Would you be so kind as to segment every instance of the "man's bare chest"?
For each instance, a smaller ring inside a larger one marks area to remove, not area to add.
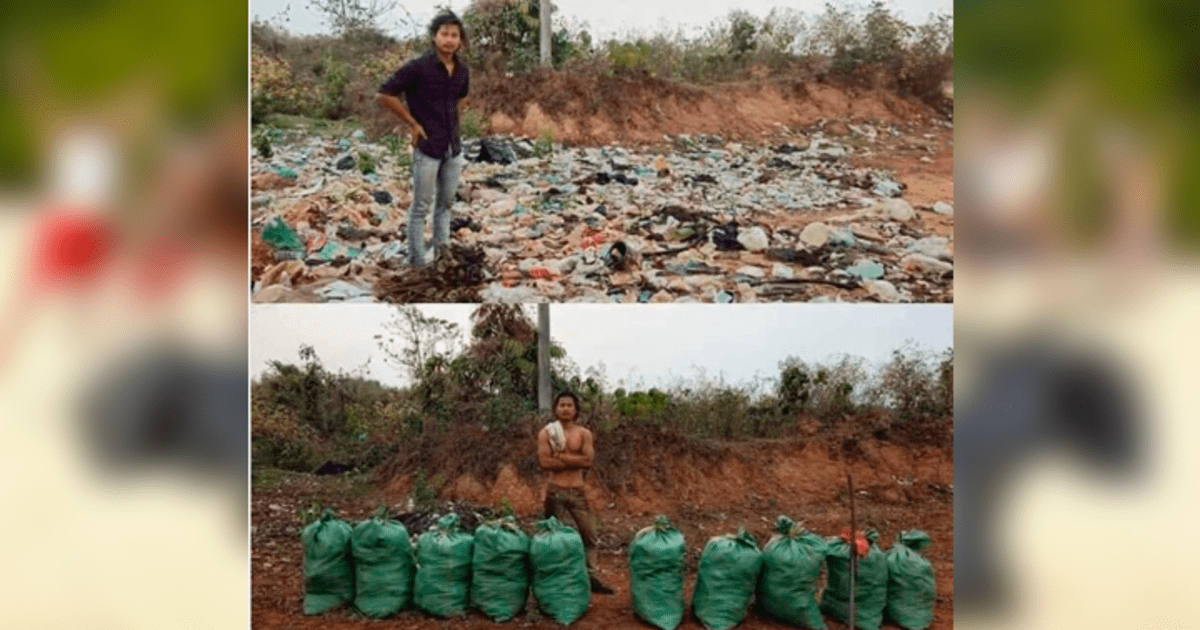
[[[565,433],[565,450],[570,453],[577,454],[581,454],[583,449],[584,439],[583,433],[578,431]]]

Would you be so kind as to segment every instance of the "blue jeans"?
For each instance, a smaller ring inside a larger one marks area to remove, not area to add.
[[[419,266],[426,264],[424,234],[425,217],[430,207],[434,206],[433,221],[433,237],[431,245],[435,249],[446,244],[449,239],[450,209],[455,200],[460,175],[465,159],[464,153],[451,157],[452,149],[448,148],[446,157],[440,159],[429,157],[416,148],[413,152],[413,202],[407,221],[407,239],[410,265]]]

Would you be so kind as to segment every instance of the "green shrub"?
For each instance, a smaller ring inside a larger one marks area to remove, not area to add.
[[[476,0],[461,14],[473,42],[467,53],[467,62],[475,67],[521,73],[530,71],[540,66],[540,40],[539,25],[540,3],[536,0],[504,0],[498,1]],[[591,46],[591,35],[577,26],[565,24],[555,9],[551,32],[551,62],[556,68],[590,52]]]
[[[365,151],[359,151],[358,162],[360,172],[365,175],[376,172],[377,163],[375,157],[371,154]]]
[[[253,145],[260,157],[264,159],[270,159],[273,155],[271,140],[269,134],[263,132],[259,132],[254,135]]]
[[[542,130],[534,144],[534,155],[540,158],[550,156],[553,152],[554,136],[552,130],[547,128]]]
[[[256,466],[264,466],[295,471],[310,471],[317,465],[314,450],[310,443],[301,437],[294,437],[275,435],[257,436],[252,439],[252,460]]]
[[[331,119],[337,119],[342,117],[348,112],[344,102],[346,95],[346,88],[350,80],[350,70],[348,64],[334,58],[330,55],[323,66],[323,70],[316,74],[323,75],[324,83],[323,97],[321,102],[322,116]]]
[[[427,479],[424,468],[419,468],[415,476],[410,496],[417,511],[428,511],[436,508],[441,486],[445,482],[441,475],[434,475],[432,479]]]
[[[468,108],[464,108],[460,122],[461,132],[463,138],[477,138],[483,136],[486,123],[486,120],[482,112]]]

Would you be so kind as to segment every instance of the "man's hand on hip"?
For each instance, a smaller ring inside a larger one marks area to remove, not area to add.
[[[428,137],[424,129],[420,124],[412,125],[411,132],[411,142],[413,147],[416,148],[421,140]]]

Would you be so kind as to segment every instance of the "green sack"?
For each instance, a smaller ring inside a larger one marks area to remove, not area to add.
[[[801,527],[785,515],[777,518],[776,533],[763,548],[763,567],[758,586],[758,602],[764,612],[771,616],[786,622],[817,630],[825,630],[826,626],[822,617],[816,597],[816,585],[825,559],[826,543],[821,537]]]
[[[304,612],[309,615],[321,614],[352,600],[355,592],[354,570],[350,544],[352,530],[349,524],[335,518],[333,509],[326,509],[319,519],[305,527],[301,534],[304,551],[304,565],[305,587]]]
[[[636,534],[629,548],[629,559],[632,601],[635,613],[649,623],[665,630],[673,630],[681,623],[685,609],[684,589],[685,543],[682,533],[675,529],[666,516],[658,516],[654,525],[643,529]]]
[[[414,600],[417,607],[435,616],[446,617],[466,614],[469,598],[470,579],[473,545],[473,536],[460,530],[458,515],[453,513],[439,519],[437,525],[421,535],[417,544],[417,559],[418,569],[415,577]]]
[[[381,508],[375,516],[358,524],[352,532],[351,547],[355,567],[356,585],[355,606],[363,614],[369,617],[385,617],[396,613],[410,604],[412,600],[415,565],[408,531],[401,523],[385,518],[386,508]]]
[[[879,630],[887,600],[888,566],[886,556],[876,545],[878,532],[871,530],[865,535],[869,543],[867,556],[858,558],[858,568],[855,585],[855,618],[854,625],[863,630]],[[846,624],[849,618],[850,560],[850,544],[842,538],[835,537],[828,540],[828,551],[826,557],[828,573],[828,587],[822,597],[821,611]]]
[[[886,555],[889,574],[886,610],[890,618],[898,625],[909,630],[923,630],[932,624],[936,597],[936,581],[932,564],[920,554],[931,542],[930,537],[924,532],[918,530],[902,531]]]
[[[565,625],[572,623],[585,613],[590,603],[590,580],[587,568],[586,552],[581,538],[577,531],[552,516],[537,523],[538,532],[533,536],[530,547],[530,559],[533,572],[532,579],[532,589],[539,606],[548,616]]]
[[[472,564],[471,604],[496,621],[507,621],[521,612],[525,605],[530,583],[529,566],[530,538],[520,528],[515,518],[511,516],[499,520],[485,523],[479,526],[474,533],[474,550]]]
[[[693,599],[693,609],[698,619],[710,630],[725,630],[736,625],[742,621],[754,595],[763,561],[762,555],[753,536],[741,528],[736,535],[725,535],[712,538],[706,545],[701,556]]]

